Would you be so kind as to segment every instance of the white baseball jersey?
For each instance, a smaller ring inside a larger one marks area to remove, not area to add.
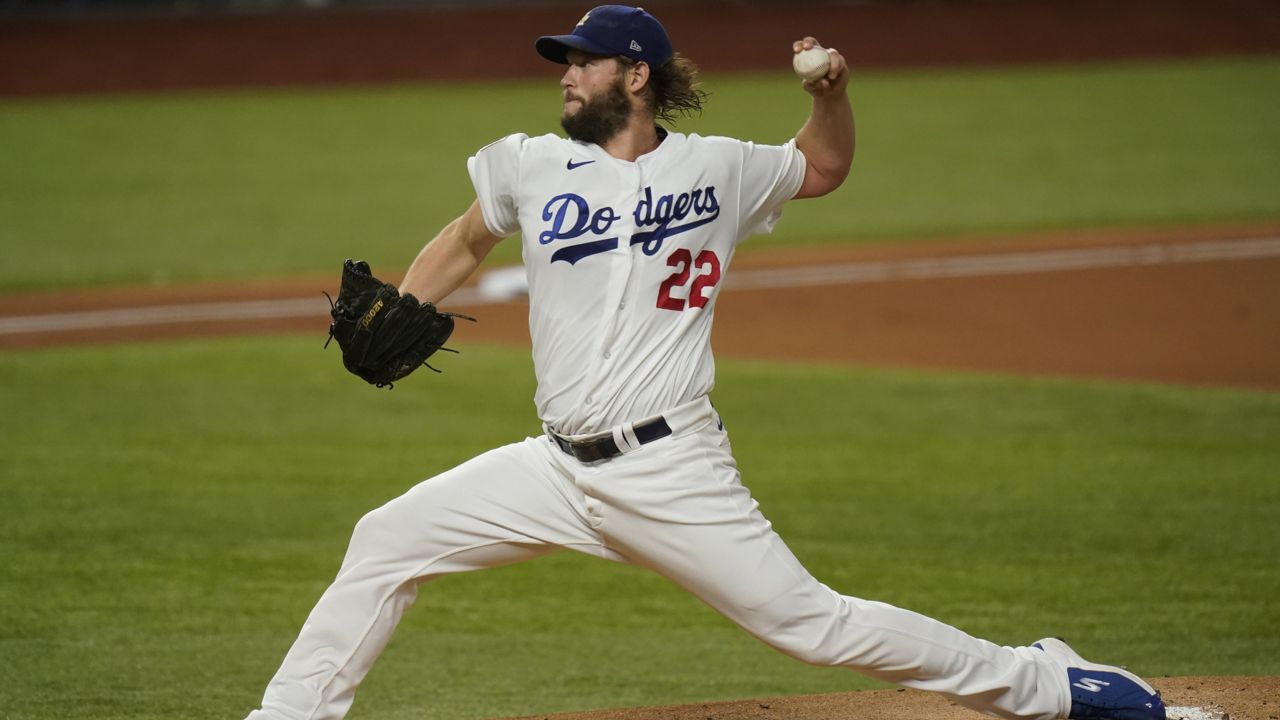
[[[728,138],[668,133],[657,149],[632,162],[616,159],[597,145],[546,136],[511,135],[480,150],[467,164],[488,229],[501,237],[521,230],[530,297],[530,328],[538,387],[535,399],[539,416],[556,432],[571,435],[598,432],[620,423],[650,417],[710,392],[715,375],[709,339],[715,301],[737,244],[751,234],[770,232],[780,213],[780,206],[798,192],[805,174],[805,160],[793,141],[781,146],[760,145]]]
[[[770,231],[782,203],[797,194],[806,164],[794,144],[771,146],[672,133],[652,152],[632,163],[614,159],[598,147],[552,137],[510,136],[479,151],[468,165],[488,228],[499,236],[521,230],[528,278],[539,414],[551,429],[569,435],[609,431],[620,454],[586,462],[545,434],[496,448],[418,484],[357,523],[342,568],[311,613],[250,720],[340,720],[422,583],[437,577],[526,561],[563,548],[651,569],[681,586],[769,645],[811,664],[846,667],[886,681],[945,694],[968,707],[1002,717],[1044,720],[1066,717],[1072,704],[1067,674],[1042,648],[1004,648],[908,610],[840,594],[813,578],[773,529],[740,479],[724,426],[705,396],[714,381],[709,336],[715,299],[737,243],[751,233]],[[635,422],[659,414],[666,432],[641,442]]]

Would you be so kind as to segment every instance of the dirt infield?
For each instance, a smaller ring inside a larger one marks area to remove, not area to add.
[[[877,691],[769,698],[729,702],[549,715],[530,716],[519,720],[952,720],[975,720],[984,716],[956,705],[934,694],[909,690]],[[1151,680],[1170,708],[1169,720],[1205,720],[1223,718],[1224,712],[1232,720],[1276,720],[1280,713],[1280,677],[1225,677],[1203,678],[1171,677]]]
[[[1219,227],[1068,233],[1032,238],[748,252],[736,259],[720,300],[713,343],[717,356],[1076,377],[1087,377],[1280,390],[1280,223]],[[142,340],[211,334],[301,332],[325,336],[328,305],[321,291],[334,292],[335,278],[298,278],[289,280],[0,296],[0,348]],[[528,346],[525,301],[482,302],[445,304],[481,319],[460,327],[454,344],[491,343]],[[283,317],[263,317],[264,311],[299,308]]]

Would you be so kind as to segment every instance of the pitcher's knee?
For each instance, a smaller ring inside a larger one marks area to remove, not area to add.
[[[815,582],[790,593],[780,595],[769,602],[731,615],[743,628],[771,647],[795,659],[817,666],[845,666],[849,661],[850,647],[858,640],[850,634],[856,632],[857,623],[848,622],[850,610],[847,599]]]
[[[367,513],[358,521],[353,529],[347,556],[358,555],[363,558],[391,556],[396,558],[402,554],[411,536],[396,508],[396,500]]]
[[[766,642],[779,651],[793,658],[805,663],[822,667],[833,667],[845,665],[846,660],[844,654],[838,647],[822,638],[765,638]]]
[[[860,638],[854,636],[856,625],[846,622],[847,608],[840,597],[829,592],[820,596],[823,602],[811,603],[796,603],[788,606],[779,604],[769,608],[772,622],[754,625],[764,632],[754,632],[763,641],[786,655],[811,665],[829,667],[846,665],[851,661],[850,652]]]

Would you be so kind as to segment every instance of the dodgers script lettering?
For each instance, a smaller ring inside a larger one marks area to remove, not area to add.
[[[631,215],[636,231],[630,238],[630,245],[641,245],[645,255],[656,255],[666,238],[708,224],[719,217],[720,207],[713,185],[677,194],[655,195],[651,187],[644,188]],[[552,197],[543,208],[541,218],[551,226],[538,234],[539,244],[546,245],[559,241],[578,239],[589,233],[593,239],[559,248],[552,254],[551,263],[561,260],[574,264],[585,257],[615,249],[618,245],[618,237],[604,237],[622,216],[615,208],[606,205],[593,210],[586,198],[574,193],[564,193]]]

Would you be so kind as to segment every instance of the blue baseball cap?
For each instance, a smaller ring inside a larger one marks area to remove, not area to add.
[[[570,49],[596,55],[623,56],[632,60],[645,62],[655,69],[661,66],[673,57],[673,49],[666,31],[656,18],[641,8],[619,5],[603,5],[590,10],[578,23],[570,35],[540,36],[535,43],[536,51],[543,57],[553,62],[567,64],[566,55]]]

